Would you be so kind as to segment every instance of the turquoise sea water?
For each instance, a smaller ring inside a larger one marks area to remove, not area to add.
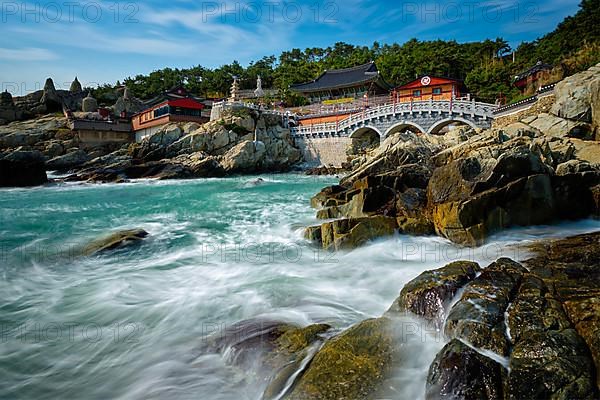
[[[336,182],[333,178],[287,174],[263,176],[264,182],[254,185],[256,177],[171,182],[141,181],[118,185],[59,185],[28,189],[0,189],[0,399],[117,399],[259,399],[262,388],[250,379],[253,372],[236,369],[218,355],[201,351],[204,338],[240,321],[259,317],[303,325],[324,321],[340,330],[367,318],[379,316],[390,306],[404,284],[424,271],[457,259],[474,259],[485,264],[502,255],[521,259],[527,256],[510,245],[544,237],[599,230],[598,220],[510,231],[497,236],[485,247],[472,250],[460,249],[441,239],[398,236],[379,240],[353,252],[330,254],[315,249],[302,238],[302,227],[317,222],[308,200],[323,187]],[[401,398],[422,397],[427,367],[443,343],[422,341],[412,344],[413,356],[399,376]],[[81,257],[78,250],[91,240],[119,229],[142,228],[152,234],[141,246],[95,257]]]

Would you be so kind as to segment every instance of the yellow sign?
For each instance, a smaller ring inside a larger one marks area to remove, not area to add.
[[[323,101],[322,104],[325,105],[329,105],[342,104],[355,102],[353,101],[356,99],[352,98],[341,98],[343,99],[327,100]]]

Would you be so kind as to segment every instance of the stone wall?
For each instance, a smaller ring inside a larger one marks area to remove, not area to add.
[[[555,95],[553,94],[542,97],[536,102],[532,104],[528,108],[522,109],[513,113],[495,118],[492,125],[493,128],[502,128],[519,121],[530,116],[536,116],[542,113],[548,113],[555,101]]]
[[[133,141],[133,134],[129,132],[102,131],[94,130],[79,130],[78,133],[80,147],[85,149],[100,146],[107,144],[125,144]]]
[[[331,166],[339,168],[342,164],[347,162],[348,157],[346,152],[352,141],[349,137],[325,137],[321,138],[303,137],[295,137],[294,140],[296,146],[302,151],[305,161],[312,165],[318,165]]]

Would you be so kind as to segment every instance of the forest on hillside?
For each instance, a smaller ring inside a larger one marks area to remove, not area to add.
[[[114,96],[115,88],[123,84],[127,86],[135,96],[144,99],[151,98],[177,85],[182,85],[190,92],[201,97],[223,97],[227,95],[234,75],[240,77],[240,89],[251,89],[255,87],[257,75],[261,76],[264,88],[278,89],[278,95],[274,101],[282,101],[288,105],[299,105],[305,100],[288,90],[291,84],[313,80],[325,70],[344,68],[375,61],[385,80],[395,87],[425,74],[441,76],[464,80],[471,93],[479,100],[493,102],[498,98],[510,103],[522,96],[512,84],[515,75],[541,61],[555,66],[552,76],[556,79],[578,72],[600,62],[600,0],[582,0],[578,13],[563,20],[555,30],[531,42],[523,42],[515,50],[502,38],[477,42],[463,43],[442,40],[426,41],[412,39],[402,44],[383,44],[376,42],[371,46],[357,46],[341,42],[326,48],[293,49],[276,56],[267,56],[244,67],[237,61],[212,69],[200,65],[185,69],[166,68],[142,75],[127,78],[115,85],[104,85],[92,90],[100,101],[109,101]]]

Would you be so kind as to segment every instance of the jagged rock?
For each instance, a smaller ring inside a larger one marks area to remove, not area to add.
[[[451,309],[446,320],[445,333],[448,337],[461,339],[478,348],[489,350],[506,357],[509,352],[509,342],[505,332],[504,315],[508,306],[515,294],[523,277],[528,271],[519,264],[509,259],[501,259],[488,267],[475,279],[466,285],[460,300]]]
[[[44,107],[43,110],[37,110],[43,112],[53,112],[62,110],[62,98],[58,94],[56,90],[52,79],[48,78],[45,83],[42,96],[40,100],[41,105]]]
[[[459,290],[475,278],[477,274],[481,269],[477,263],[465,261],[458,261],[436,270],[426,271],[404,286],[399,296],[387,313],[410,312],[440,327],[443,323],[448,307]]]
[[[82,255],[90,256],[100,254],[109,251],[131,246],[139,243],[147,237],[150,234],[142,229],[136,229],[132,230],[128,230],[116,232],[108,236],[91,242],[84,247],[82,251]]]
[[[316,355],[287,398],[291,400],[329,400],[348,399],[359,400],[371,398],[379,389],[390,373],[396,356],[397,348],[390,319],[384,318],[366,320],[356,325],[326,343]]]
[[[37,151],[25,151],[17,148],[17,150],[3,156],[0,152],[0,187],[24,187],[41,185],[47,182],[47,178],[43,155]]]
[[[72,151],[66,154],[52,159],[46,162],[46,169],[48,170],[65,171],[84,164],[90,160],[89,156],[86,152],[82,150],[77,149],[74,151]]]
[[[594,123],[596,127],[600,126],[600,103],[597,102],[600,100],[600,64],[590,68],[590,69],[566,78],[557,84],[554,91],[556,100],[551,110],[553,114],[563,118],[591,123]]]
[[[590,127],[586,122],[568,120],[551,114],[540,114],[534,121],[530,123],[530,126],[544,133],[544,135],[554,137],[567,137],[584,138],[589,137]]]
[[[425,399],[430,400],[437,400],[441,399],[456,400],[499,400],[504,399],[504,382],[507,372],[499,363],[479,353],[458,340],[452,339],[437,356],[430,368],[427,382]]]
[[[374,217],[351,219],[342,219],[322,224],[320,228],[321,234],[317,233],[318,227],[312,227],[308,229],[305,235],[307,238],[316,239],[320,238],[323,249],[340,250],[352,249],[360,246],[371,240],[381,237],[389,236],[393,235],[397,227],[397,223],[394,218],[381,216]]]
[[[228,172],[256,171],[261,169],[266,153],[266,145],[262,142],[245,141],[233,147],[233,148],[226,153],[221,163],[222,167]]]
[[[525,392],[525,374],[531,369],[553,368],[552,386],[548,385],[544,388],[541,381],[532,387],[543,395],[551,390],[560,393],[567,393],[569,398],[597,398],[600,387],[600,314],[598,310],[598,300],[600,296],[600,233],[593,233],[550,242],[534,247],[537,257],[527,261],[527,265],[533,274],[543,280],[548,289],[548,293],[542,292],[548,304],[552,305],[551,312],[544,312],[543,315],[551,314],[553,319],[543,318],[543,324],[537,323],[537,333],[541,341],[546,339],[549,351],[545,353],[545,358],[538,360],[524,360],[525,368],[521,383]],[[594,359],[596,375],[593,379],[593,369],[589,355]],[[522,345],[538,349],[539,345],[526,342]],[[596,389],[585,393],[595,381]],[[534,353],[530,352],[524,355],[532,357]],[[568,385],[569,391],[560,388]],[[563,305],[553,306],[557,302]],[[544,361],[550,362],[547,367]]]
[[[71,84],[69,90],[72,93],[79,93],[83,91],[82,86],[77,77],[76,76],[74,80]]]

